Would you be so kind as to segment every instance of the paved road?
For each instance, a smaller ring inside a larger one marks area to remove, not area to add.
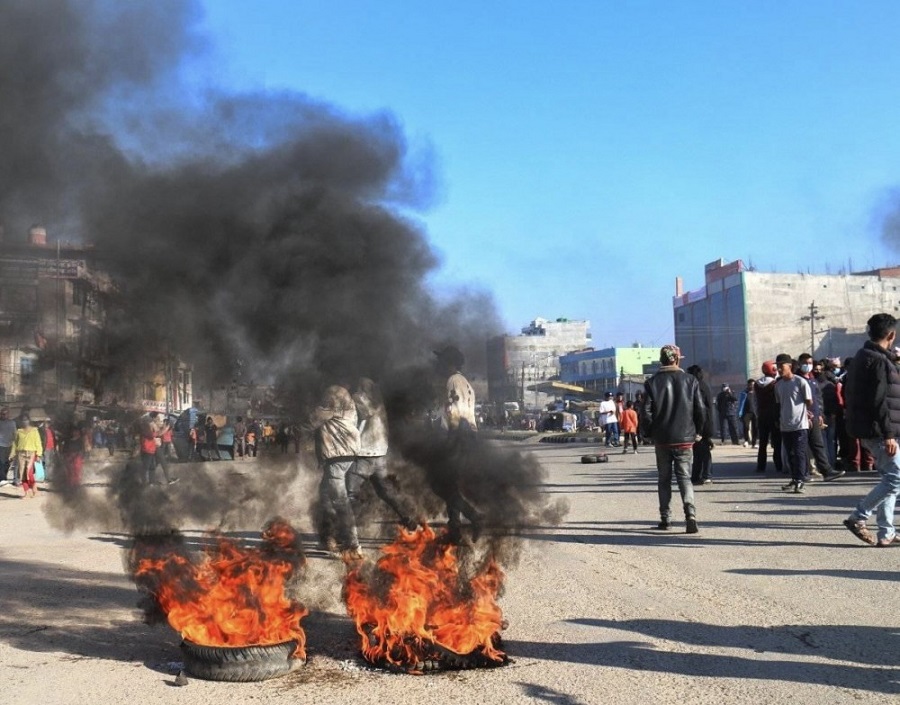
[[[562,705],[605,703],[679,703],[715,704],[900,702],[900,617],[896,603],[900,548],[874,549],[861,544],[840,525],[854,502],[875,482],[872,474],[851,475],[829,484],[815,483],[802,497],[779,492],[780,477],[754,475],[750,450],[728,447],[715,449],[715,484],[697,489],[700,535],[686,536],[680,521],[666,534],[649,529],[658,520],[652,452],[614,456],[607,465],[582,465],[583,445],[522,444],[548,469],[546,492],[568,499],[571,509],[562,526],[531,529],[520,564],[510,569],[502,606],[510,625],[504,639],[514,663],[500,669],[419,677],[387,674],[365,668],[356,657],[354,633],[339,602],[340,563],[312,554],[307,588],[313,613],[306,621],[311,661],[301,672],[263,684],[235,685],[191,680],[187,687],[174,687],[173,669],[179,660],[178,637],[165,626],[144,626],[136,609],[136,591],[122,572],[122,533],[81,528],[68,535],[52,527],[44,513],[54,507],[49,492],[35,500],[18,500],[11,487],[0,488],[0,663],[3,667],[2,701],[19,705],[69,703],[361,703],[551,703]],[[226,462],[202,469],[182,468],[182,481],[168,490],[183,495],[206,485],[210,472],[225,490],[264,478],[264,466]],[[315,481],[310,477],[281,492],[271,511],[299,515]],[[260,522],[250,511],[230,519],[255,534]],[[87,475],[95,493],[102,493],[103,469]]]

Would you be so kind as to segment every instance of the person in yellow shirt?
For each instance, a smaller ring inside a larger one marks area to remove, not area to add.
[[[32,496],[36,496],[37,489],[34,477],[34,462],[43,456],[43,447],[38,427],[32,426],[30,418],[24,414],[21,418],[21,428],[17,429],[10,452],[10,459],[16,458],[18,463],[17,472],[24,491],[23,497]]]

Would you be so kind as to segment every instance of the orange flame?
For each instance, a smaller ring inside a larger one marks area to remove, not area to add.
[[[460,573],[456,547],[439,539],[432,528],[427,527],[414,532],[400,530],[396,540],[381,550],[382,554],[373,568],[364,564],[349,571],[346,578],[344,596],[348,611],[361,638],[363,656],[372,663],[385,662],[409,669],[441,654],[435,646],[459,655],[480,654],[492,662],[503,663],[506,655],[497,648],[503,615],[496,601],[503,579],[503,573],[492,557],[471,578],[465,580]]]
[[[174,546],[171,542],[156,546],[139,541],[133,550],[134,580],[150,593],[166,616],[168,623],[186,639],[201,645],[226,647],[271,645],[293,640],[299,644],[292,657],[305,659],[305,634],[299,622],[309,613],[302,604],[285,596],[285,587],[297,568],[305,563],[295,531],[285,520],[271,521],[262,534],[263,542],[260,548],[241,549],[231,540],[219,538],[216,546],[208,549],[199,557],[189,554],[183,545]]]

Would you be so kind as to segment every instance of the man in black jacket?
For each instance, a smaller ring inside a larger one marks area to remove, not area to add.
[[[888,547],[897,541],[894,525],[894,513],[897,496],[900,491],[900,457],[897,439],[900,435],[900,375],[894,353],[897,319],[886,313],[873,315],[867,322],[868,340],[856,354],[845,380],[846,423],[849,434],[857,438],[872,454],[881,479],[844,522],[845,526],[863,542],[880,547]],[[866,520],[875,512],[878,527],[877,538],[866,528]]]
[[[658,490],[661,520],[656,528],[665,530],[670,527],[671,482],[674,473],[682,500],[686,519],[686,533],[698,533],[691,476],[693,445],[697,439],[699,431],[706,428],[708,411],[705,407],[697,380],[679,368],[681,357],[679,348],[674,345],[664,345],[660,351],[661,369],[645,383],[645,398],[641,413],[642,423],[647,433],[654,440],[658,475]]]

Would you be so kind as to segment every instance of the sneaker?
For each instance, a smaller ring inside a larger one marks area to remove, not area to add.
[[[812,470],[809,474],[809,481],[815,481],[824,479],[822,473],[817,470]]]
[[[745,440],[742,445],[745,448],[749,447],[749,445]]]
[[[662,520],[653,528],[657,530],[669,530],[671,526],[670,522],[667,520]]]
[[[700,484],[703,485],[713,484],[713,482],[712,478],[706,478],[702,480]]]
[[[873,536],[866,526],[865,520],[854,520],[849,518],[843,521],[844,526],[863,542],[870,545],[875,545],[876,543],[875,537]]]
[[[5,486],[11,484],[9,480],[3,479],[4,480],[0,480],[0,487]]]
[[[686,534],[695,534],[699,532],[699,531],[696,519],[693,517],[691,517],[686,519]]]
[[[879,538],[876,543],[876,547],[887,547],[892,545],[898,542],[898,538],[896,534],[890,538]]]
[[[622,454],[627,454],[628,451],[627,448],[622,450]]]
[[[834,480],[844,475],[846,471],[840,470],[834,470],[824,475],[824,481],[827,482]]]
[[[804,484],[803,482],[799,482],[794,485],[793,491],[796,495],[797,494],[805,493]]]
[[[788,491],[793,489],[796,483],[793,480],[788,483],[784,485],[780,486],[783,491]]]

